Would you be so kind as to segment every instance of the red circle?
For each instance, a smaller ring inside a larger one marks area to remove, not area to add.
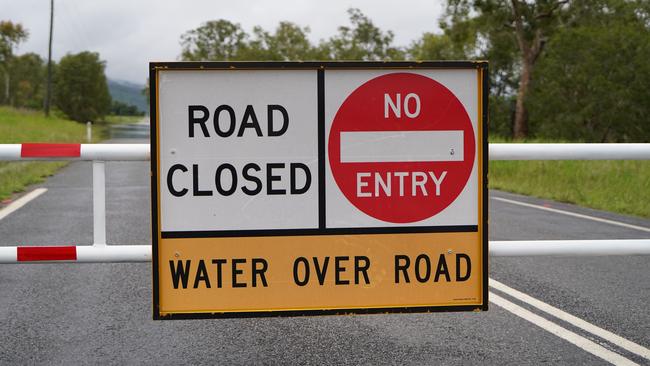
[[[329,134],[328,150],[330,167],[334,178],[341,191],[352,204],[366,214],[379,220],[394,223],[410,223],[427,219],[439,213],[451,204],[465,187],[473,168],[475,152],[474,131],[469,117],[462,104],[451,91],[433,79],[417,74],[399,72],[383,75],[372,79],[360,86],[347,97],[335,115]],[[463,161],[367,162],[341,162],[340,141],[341,131],[463,131]],[[412,172],[423,172],[428,177],[431,171],[440,181],[443,171],[447,172],[440,186],[440,195],[436,196],[432,178],[425,185],[427,195],[420,189],[412,190]],[[389,108],[388,118],[385,117],[385,93],[395,102],[399,93],[403,104],[406,99],[408,106],[401,105],[401,117],[397,117],[393,110]],[[380,190],[373,192],[376,173],[385,181],[392,179],[391,197]],[[357,192],[357,173],[370,173],[363,177],[366,191],[371,193],[371,197],[358,197]],[[406,109],[412,117],[417,109],[415,98],[406,98],[412,92],[420,98],[420,114],[412,118],[407,117]],[[402,179],[404,194],[400,196],[399,187],[400,181],[394,172],[408,172]]]

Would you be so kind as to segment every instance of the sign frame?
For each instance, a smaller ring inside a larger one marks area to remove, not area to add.
[[[392,62],[372,61],[339,61],[325,62],[312,61],[308,62],[153,62],[149,63],[150,125],[151,225],[152,233],[153,320],[182,319],[273,317],[320,315],[444,312],[477,311],[488,311],[488,144],[487,140],[488,122],[489,80],[487,61],[425,61],[421,62],[401,61]],[[452,232],[478,232],[481,240],[481,299],[475,305],[374,307],[342,309],[249,311],[160,313],[159,245],[161,240],[160,183],[159,175],[160,163],[159,93],[158,89],[160,72],[167,70],[179,71],[224,70],[312,70],[317,73],[318,135],[318,173],[315,178],[319,183],[318,201],[319,213],[319,229],[237,230],[215,231],[167,232],[165,238],[250,237],[324,235],[429,233]],[[477,226],[415,226],[348,228],[325,228],[325,186],[327,143],[325,113],[325,92],[324,79],[326,70],[369,70],[405,72],[427,70],[462,69],[477,70],[478,112],[476,149],[478,158],[475,163],[479,169],[478,174],[479,217]]]

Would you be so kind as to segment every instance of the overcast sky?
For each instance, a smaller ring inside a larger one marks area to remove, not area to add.
[[[206,20],[225,19],[240,24],[249,34],[256,24],[272,32],[280,21],[286,20],[311,28],[310,38],[314,43],[334,35],[338,26],[349,24],[346,10],[351,7],[358,8],[383,30],[391,30],[395,33],[395,45],[405,46],[425,32],[439,30],[437,25],[442,9],[442,0],[402,0],[398,1],[360,0],[325,0],[321,1],[299,0],[230,0],[226,1],[190,0],[161,1],[147,0],[55,0],[53,58],[58,61],[63,55],[87,50],[98,52],[102,60],[107,62],[107,77],[144,84],[147,76],[148,61],[176,61],[181,51],[180,35],[188,30],[196,28]],[[34,52],[46,58],[47,52],[50,0],[0,0],[0,20],[9,20],[20,23],[29,30],[29,39],[18,48],[17,53]]]

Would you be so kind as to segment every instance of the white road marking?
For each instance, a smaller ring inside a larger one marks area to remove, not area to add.
[[[612,343],[630,352],[650,360],[650,349],[644,347],[606,330],[592,324],[551,305],[543,302],[495,280],[490,278],[489,283],[490,287],[496,289],[532,306],[553,316],[588,332]]]
[[[36,198],[48,190],[45,188],[37,188],[13,202],[6,207],[0,210],[0,220],[4,219],[7,216],[19,209],[32,200]]]
[[[499,201],[527,207],[565,215],[594,221],[613,225],[637,230],[645,232],[650,232],[650,228],[625,223],[582,214],[575,213],[558,209],[537,205],[504,198],[498,197],[489,197],[492,199]]]
[[[490,301],[496,305],[530,322],[555,335],[604,360],[616,365],[637,365],[635,362],[603,347],[588,339],[539,316],[493,293],[490,293]]]

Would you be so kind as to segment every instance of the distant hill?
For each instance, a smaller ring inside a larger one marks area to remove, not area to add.
[[[116,80],[108,79],[108,87],[112,98],[123,103],[134,105],[140,110],[148,115],[149,111],[149,106],[147,103],[146,98],[141,92],[145,85],[143,85],[121,80]]]

